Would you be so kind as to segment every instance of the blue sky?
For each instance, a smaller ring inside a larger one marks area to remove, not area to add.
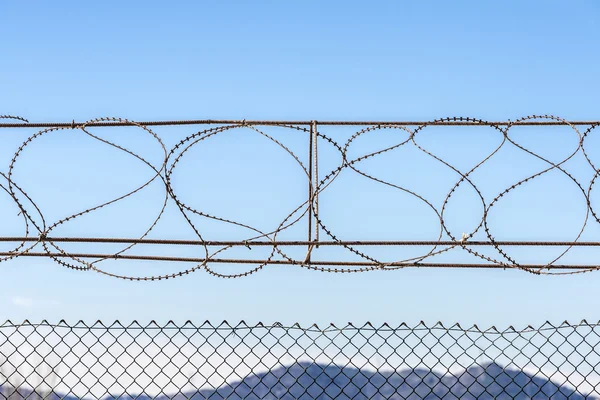
[[[136,120],[192,118],[424,120],[449,116],[468,116],[496,120],[546,113],[569,119],[598,119],[597,45],[600,34],[597,23],[600,7],[595,1],[557,2],[335,2],[181,2],[167,6],[158,2],[104,2],[84,5],[67,1],[56,4],[5,2],[0,5],[0,37],[4,38],[0,53],[0,114],[17,114],[35,121],[66,121],[115,116]],[[2,319],[133,320],[237,320],[290,323],[439,321],[502,326],[597,317],[600,272],[570,277],[539,277],[516,271],[458,270],[409,270],[384,273],[333,275],[275,266],[243,280],[220,280],[200,272],[179,280],[148,284],[124,282],[94,274],[66,271],[46,260],[20,259],[0,264]],[[242,218],[269,219],[267,209],[278,215],[290,207],[306,187],[296,166],[272,168],[290,160],[261,140],[251,140],[237,132],[214,140],[215,149],[232,151],[228,155],[199,148],[179,177],[181,194],[211,209],[222,206]],[[81,137],[72,140],[66,132],[39,140],[18,162],[20,180],[54,220],[73,210],[146,177],[149,170],[116,158],[102,175],[97,167],[111,154]],[[563,176],[549,176],[504,209],[513,219],[495,219],[505,238],[558,238],[552,228],[572,234],[581,218],[581,210],[567,206],[575,189]],[[351,175],[331,185],[336,191],[322,199],[323,212],[347,239],[355,231],[370,237],[394,235],[394,228],[383,224],[396,197]],[[519,128],[519,139],[558,158],[572,142],[544,130]],[[498,138],[476,141],[476,148],[469,134],[444,130],[457,136],[456,142],[427,141],[451,158],[455,154],[483,154]],[[480,179],[510,184],[523,171],[509,153],[490,167]],[[73,224],[64,233],[135,235],[137,225],[103,226],[100,215],[93,225]],[[10,156],[31,131],[3,130],[0,171],[7,172]],[[157,158],[161,151],[143,135],[123,137],[117,129],[111,135]],[[160,202],[157,187],[151,202],[130,212],[125,205],[111,217],[138,221],[136,211],[154,213]],[[197,128],[155,129],[171,146]],[[425,162],[414,179],[434,183],[439,170]],[[386,200],[370,214],[359,207],[375,193]],[[382,158],[380,164],[364,165],[398,178],[390,167],[397,159]],[[193,238],[174,223],[163,227],[166,236]],[[345,139],[352,131],[322,129],[324,134]],[[215,168],[215,175],[198,179],[195,168]],[[576,260],[594,264],[595,254],[582,252]],[[358,152],[384,139],[362,139]],[[268,174],[252,186],[248,177],[254,172]],[[304,152],[300,138],[287,138],[294,149]],[[12,222],[2,228],[16,234],[21,227]],[[204,194],[205,187],[218,187],[213,196]],[[213,235],[227,237],[228,230],[215,230]],[[529,169],[541,165],[519,159]],[[267,201],[260,197],[260,190],[270,190]],[[536,206],[536,195],[545,198],[543,206]],[[352,178],[365,185],[356,192]],[[455,211],[468,213],[470,202]],[[243,188],[246,202],[236,203]],[[281,183],[275,191],[269,178]],[[165,266],[142,266],[155,271]],[[519,211],[518,204],[534,205]],[[239,168],[249,168],[245,177]]]

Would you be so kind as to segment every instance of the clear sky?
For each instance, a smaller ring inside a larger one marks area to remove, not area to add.
[[[600,4],[593,1],[502,2],[356,1],[248,2],[95,2],[29,3],[10,1],[0,3],[0,114],[20,115],[34,121],[65,121],[117,116],[135,120],[217,118],[275,119],[424,120],[450,116],[468,116],[492,120],[515,119],[528,114],[554,114],[567,119],[598,119]],[[0,319],[97,320],[195,320],[302,323],[435,322],[506,326],[565,320],[598,319],[600,272],[566,277],[541,277],[515,271],[413,269],[395,272],[341,275],[273,267],[245,279],[223,281],[201,272],[180,279],[157,283],[132,283],[64,269],[47,260],[22,258],[0,264]],[[306,189],[298,168],[269,144],[237,133],[215,139],[215,151],[199,150],[177,178],[182,195],[208,208],[223,205],[223,215],[265,221],[294,206]],[[122,164],[98,146],[66,132],[34,142],[17,162],[16,178],[42,206],[51,222],[100,200],[111,190],[119,193],[148,177],[148,169],[130,161]],[[571,239],[582,217],[581,197],[567,204],[576,188],[561,175],[552,175],[513,202],[532,207],[515,212],[499,230],[504,239]],[[387,192],[351,175],[364,186],[357,190],[352,182],[341,180],[331,197],[322,196],[322,211],[346,240],[360,232],[360,239],[394,238],[394,225],[377,225],[387,221],[394,194],[370,215],[359,208],[362,201]],[[140,232],[136,212],[156,212],[161,200],[158,186],[150,203],[115,212],[111,218],[135,221],[130,225],[99,216],[64,229],[62,234],[130,236]],[[445,135],[457,135],[456,142],[428,141],[451,158],[459,150],[476,158],[497,143],[498,136],[470,139],[464,131],[444,130]],[[508,153],[479,177],[505,187],[524,175]],[[520,130],[519,138],[559,158],[568,142],[541,129]],[[35,131],[4,130],[2,139],[0,171],[8,172],[10,158],[21,141]],[[123,136],[133,130],[116,130],[110,135],[157,158],[161,150],[144,135]],[[155,129],[169,146],[196,131],[196,127]],[[20,234],[19,221],[11,213],[0,226],[2,236]],[[411,175],[423,184],[438,175],[431,161]],[[165,237],[194,238],[173,223],[162,227]],[[383,159],[378,167],[394,180],[395,159]],[[352,130],[322,130],[344,143]],[[597,254],[590,251],[576,257],[581,263],[597,263]],[[300,139],[288,137],[290,146],[306,158]],[[0,206],[14,214],[14,205],[3,195]],[[229,231],[215,229],[208,239],[228,237]],[[365,135],[355,154],[373,145]],[[148,266],[138,262],[134,268],[158,270],[172,266]],[[409,217],[416,221],[410,207],[393,218]],[[597,225],[586,239],[598,240]],[[397,239],[410,239],[410,227]],[[214,176],[197,176],[212,167]],[[532,171],[541,165],[523,161]],[[219,182],[222,177],[230,178],[228,187]]]

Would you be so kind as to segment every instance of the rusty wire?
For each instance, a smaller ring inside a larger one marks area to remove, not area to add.
[[[143,121],[138,124],[145,126],[170,126],[193,125],[242,125],[240,124],[271,126],[292,125],[309,126],[316,122],[320,125],[349,126],[386,125],[415,126],[505,126],[512,125],[541,126],[564,125],[557,121],[523,121],[517,122],[505,121],[487,122],[474,120],[464,117],[454,117],[441,120],[427,121],[338,121],[331,120],[327,121],[303,120],[290,121],[262,120],[208,119],[186,120]],[[56,127],[71,128],[85,124],[91,127],[129,126],[127,122],[117,121],[74,122],[74,120],[70,122],[30,122],[21,117],[5,116],[1,117],[24,121],[22,122],[6,122],[0,123],[0,128],[52,128]],[[579,120],[569,122],[573,126],[587,125],[600,125],[600,120]]]
[[[598,125],[600,121],[569,121],[550,115],[532,115],[512,121],[491,122],[467,117],[446,118],[430,121],[379,122],[373,121],[276,121],[216,120],[150,121],[141,123],[119,118],[100,118],[81,123],[32,123],[20,117],[0,114],[0,120],[15,121],[0,123],[0,128],[44,128],[29,137],[20,145],[10,161],[6,174],[1,172],[0,188],[12,198],[24,219],[25,235],[17,237],[1,236],[0,242],[15,242],[15,248],[0,253],[0,262],[20,257],[47,257],[70,269],[96,272],[118,278],[132,280],[158,280],[178,277],[200,270],[221,278],[236,278],[250,275],[269,265],[294,265],[324,272],[361,272],[416,267],[435,267],[520,269],[535,274],[570,274],[598,270],[600,265],[581,265],[558,263],[573,247],[598,247],[600,242],[579,241],[589,221],[600,222],[597,212],[590,203],[590,194],[600,173],[586,152],[584,142]],[[172,176],[181,159],[194,147],[217,135],[241,128],[251,130],[278,146],[292,158],[307,179],[308,193],[306,199],[285,217],[277,227],[267,231],[195,208],[181,200],[173,186]],[[74,130],[130,156],[151,170],[150,178],[138,187],[116,198],[53,222],[47,221],[33,199],[15,182],[14,173],[31,143],[43,136],[51,136],[62,130]],[[340,174],[350,172],[413,196],[428,206],[439,218],[439,231],[435,240],[392,240],[384,241],[342,240],[325,223],[326,217],[319,213],[318,198]],[[488,223],[488,217],[500,199],[518,187],[551,171],[558,171],[575,184],[585,200],[587,211],[581,230],[572,241],[524,241],[496,240]],[[161,208],[138,238],[60,237],[51,234],[58,226],[132,196],[156,181],[165,186]],[[360,166],[363,161],[397,149],[404,146],[412,146],[456,173],[458,179],[439,208],[418,193],[366,173]],[[429,151],[419,143],[420,132],[430,126],[485,126],[493,128],[502,138],[501,143],[470,170],[462,171]],[[488,201],[472,179],[473,172],[490,160],[502,147],[512,145],[548,166],[542,171],[518,181]],[[509,134],[513,126],[565,126],[571,128],[578,138],[578,146],[561,162],[550,161],[519,144]],[[483,208],[482,219],[472,232],[464,233],[462,239],[447,227],[445,215],[449,201],[460,185],[467,185],[475,191]],[[131,150],[91,133],[89,127],[113,127],[117,126],[136,127],[158,144],[163,154],[162,162],[156,165]],[[101,266],[103,261],[123,259],[191,263],[196,265],[178,272],[156,276],[128,275],[106,271]],[[173,202],[197,238],[196,240],[148,239],[149,235],[163,216],[169,202]],[[347,156],[358,138],[382,129],[401,130],[407,135],[406,139],[390,147],[352,159]],[[243,228],[252,233],[243,241],[221,241],[207,240],[193,220],[195,216]],[[547,246],[564,247],[563,251],[550,262],[541,264],[520,264],[506,248],[512,246]],[[306,136],[309,157],[306,163],[280,140],[262,130],[260,126],[273,126],[297,131]],[[131,250],[141,244],[197,246],[202,250],[198,257],[180,257],[129,254]],[[191,134],[169,149],[149,126],[182,125],[197,125],[202,124],[218,125]],[[418,256],[384,263],[363,248],[376,246],[426,246],[430,248]],[[104,253],[68,252],[58,244],[67,242],[124,244],[118,252]],[[318,246],[343,247],[363,261],[324,260],[316,261],[310,255]],[[594,174],[589,183],[582,183],[566,169],[565,164],[578,153],[582,153]],[[232,247],[271,247],[270,255],[264,259],[223,258],[222,254]],[[365,126],[342,145],[317,130],[321,126]],[[433,256],[448,252],[453,249],[461,249],[483,261],[478,263],[430,262]],[[324,175],[319,175],[319,156],[316,147],[333,149],[339,156],[339,166]],[[279,240],[278,235],[304,219],[308,221],[308,240]],[[221,273],[214,266],[223,263],[254,265],[251,269],[233,273]],[[296,246],[306,247],[306,258],[292,258],[283,249]],[[483,246],[493,247],[499,256],[493,257],[474,249]],[[471,240],[477,232],[484,232],[488,240]],[[320,232],[328,236],[327,240],[319,239]],[[44,252],[33,251],[40,245]]]

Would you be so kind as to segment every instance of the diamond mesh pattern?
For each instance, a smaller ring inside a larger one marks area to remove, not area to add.
[[[71,325],[62,321],[58,324],[25,322],[18,324],[8,321],[0,326],[0,399],[38,398],[159,399],[431,399],[571,399],[600,398],[599,324],[583,321],[578,324],[544,324],[538,327],[496,329],[464,328],[457,324],[450,327],[441,324],[391,327],[387,324],[377,327],[370,324],[320,327],[316,325],[309,327],[240,323],[236,325],[203,323],[166,324],[114,323],[106,325],[99,321],[90,325],[82,322]]]

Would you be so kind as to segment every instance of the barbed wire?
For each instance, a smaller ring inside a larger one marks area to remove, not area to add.
[[[17,243],[12,250],[0,252],[0,262],[22,257],[46,257],[67,268],[82,271],[93,271],[112,277],[130,280],[158,280],[176,278],[201,270],[220,278],[237,278],[247,276],[261,270],[268,265],[293,265],[323,272],[346,273],[393,270],[412,267],[498,268],[523,270],[535,274],[572,274],[599,270],[600,265],[587,265],[559,263],[574,247],[599,247],[599,241],[579,241],[590,221],[600,222],[597,212],[591,204],[590,196],[600,171],[593,163],[585,147],[585,141],[600,123],[600,121],[570,121],[551,115],[533,115],[511,121],[492,122],[466,117],[455,117],[426,121],[383,122],[363,121],[276,121],[197,120],[136,122],[120,118],[99,118],[84,122],[56,123],[32,123],[18,116],[1,115],[0,128],[43,128],[23,141],[11,158],[6,173],[0,171],[0,187],[16,204],[24,220],[24,236],[0,236],[0,242]],[[273,229],[265,230],[196,208],[181,199],[173,183],[174,170],[191,150],[208,139],[239,129],[250,129],[279,148],[292,159],[308,182],[308,195]],[[52,222],[48,221],[36,203],[15,180],[15,170],[20,168],[24,154],[33,143],[44,137],[51,137],[61,130],[74,130],[135,160],[150,171],[150,177],[137,187],[115,198]],[[371,181],[411,196],[430,208],[440,223],[436,240],[389,240],[385,241],[343,240],[324,222],[325,218],[319,211],[319,197],[341,174],[355,173]],[[557,171],[574,183],[584,200],[587,210],[581,227],[573,240],[535,241],[496,240],[488,218],[502,198],[517,188],[552,171]],[[156,183],[164,187],[160,208],[139,237],[61,237],[52,234],[59,226],[126,199]],[[362,166],[365,161],[404,147],[410,146],[456,173],[457,180],[439,207],[419,193],[366,172]],[[467,171],[463,171],[427,149],[418,139],[428,126],[454,126],[490,126],[500,137],[499,145]],[[473,179],[474,172],[490,161],[504,146],[511,146],[544,164],[543,169],[510,185],[488,201]],[[553,162],[518,143],[509,133],[514,126],[565,126],[576,134],[577,146],[559,162]],[[449,202],[460,186],[467,186],[475,192],[483,210],[480,221],[471,232],[459,234],[449,228],[446,218]],[[89,127],[112,127],[127,126],[137,128],[159,146],[162,155],[159,162],[152,162],[133,150],[90,132]],[[101,267],[105,260],[135,260],[195,263],[192,267],[170,274],[142,276],[111,272]],[[149,239],[148,235],[154,230],[170,203],[174,203],[197,240]],[[358,139],[381,130],[401,130],[405,135],[403,140],[386,148],[353,158],[349,156]],[[196,221],[198,217],[247,230],[252,233],[244,240],[206,240]],[[560,254],[547,263],[519,263],[507,248],[514,246],[562,247]],[[281,140],[264,131],[260,126],[273,126],[306,134],[309,158],[306,162]],[[169,149],[149,126],[196,125],[216,125],[187,136]],[[134,254],[128,253],[137,246],[148,245],[193,246],[201,249],[201,255],[194,257]],[[376,246],[429,247],[421,255],[390,261],[383,261],[364,249]],[[310,256],[319,246],[343,248],[361,261],[315,260]],[[270,247],[270,254],[263,259],[225,258],[221,255],[232,247]],[[61,243],[110,243],[124,245],[117,251],[108,253],[67,251]],[[566,163],[581,152],[593,174],[590,182],[583,182],[567,170]],[[319,126],[365,126],[342,144],[318,130]],[[451,262],[431,262],[432,257],[460,248],[481,261],[477,263]],[[303,220],[308,221],[308,240],[280,240],[279,235]],[[320,177],[320,157],[331,157],[332,152],[339,155],[338,166]],[[227,274],[214,268],[219,264],[253,265],[250,270]],[[306,257],[292,257],[286,248],[306,247]],[[476,249],[485,246],[495,249],[497,256],[492,256]],[[472,240],[477,233],[483,233],[488,240]],[[327,236],[326,240],[319,239],[319,231]],[[41,245],[43,252],[33,251]],[[328,156],[321,156],[323,148]]]

